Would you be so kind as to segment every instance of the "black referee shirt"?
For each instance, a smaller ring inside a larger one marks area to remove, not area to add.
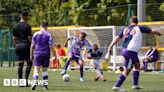
[[[31,26],[25,22],[18,22],[18,23],[14,25],[13,30],[13,36],[17,37],[16,38],[16,44],[21,43],[25,43],[30,44],[29,39],[28,41],[28,36],[32,36],[31,31]]]

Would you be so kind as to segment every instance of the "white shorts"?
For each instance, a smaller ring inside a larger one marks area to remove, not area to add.
[[[96,59],[92,59],[91,61],[91,65],[94,66],[94,64],[96,64],[98,69],[102,69],[102,60],[100,59],[94,60]]]

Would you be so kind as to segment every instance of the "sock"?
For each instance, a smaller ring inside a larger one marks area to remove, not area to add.
[[[25,79],[27,80],[29,76],[31,69],[32,65],[32,61],[29,61],[28,63],[27,61],[27,65],[25,73]]]
[[[128,76],[124,74],[120,74],[120,75],[116,83],[115,82],[115,87],[120,87],[126,78]]]
[[[46,71],[42,73],[43,80],[48,80],[48,71]]]
[[[101,71],[99,69],[95,69],[95,71],[100,78],[103,78]]]
[[[69,66],[70,62],[71,61],[67,60],[65,66],[64,65],[64,70],[67,70],[68,66]]]
[[[83,78],[83,65],[80,65],[80,77]]]
[[[22,79],[23,73],[23,67],[24,63],[18,63],[18,75],[19,79]]]
[[[49,81],[48,80],[48,71],[44,71],[42,74],[43,80]],[[47,83],[46,85],[44,81],[43,85],[45,86],[49,85]]]
[[[38,80],[39,76],[38,71],[35,67],[34,69],[33,79],[35,80]]]
[[[146,71],[148,66],[148,61],[146,60],[143,62],[144,66],[144,70]]]
[[[134,71],[133,72],[133,85],[138,85],[139,73],[139,72],[140,71],[136,70]]]

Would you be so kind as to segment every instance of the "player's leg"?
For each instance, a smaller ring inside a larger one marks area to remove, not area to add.
[[[115,84],[113,88],[114,91],[120,90],[118,89],[120,88],[122,84],[125,80],[130,72],[132,68],[124,68],[124,71],[119,75],[118,79]]]
[[[103,74],[103,69],[102,68],[100,69],[99,70],[102,76],[103,81],[106,81],[106,79]]]
[[[133,84],[132,88],[135,89],[139,89],[143,88],[138,85],[139,78],[140,64],[139,62],[134,65],[135,67],[133,70]]]
[[[83,82],[84,81],[83,77],[84,73],[83,68],[83,61],[80,55],[76,55],[76,57],[74,57],[74,61],[75,60],[78,65],[79,63],[80,69],[80,81]]]
[[[97,78],[96,76],[95,81],[98,81],[99,78],[103,78],[102,74],[98,66],[98,61],[94,60],[95,61],[91,61],[91,63],[97,75]]]
[[[67,73],[67,70],[70,63],[73,59],[72,55],[71,57],[70,55],[66,61],[65,66],[64,64],[64,68],[63,71],[59,74],[63,75]]]
[[[39,54],[35,54],[34,57],[34,62],[33,60],[34,64],[33,62],[34,66],[33,78],[34,82],[31,87],[32,90],[36,90],[35,89],[38,84],[37,83],[37,81],[39,77],[39,72],[42,66],[43,61],[42,60],[42,56]]]
[[[91,61],[91,64],[95,71],[97,75],[95,79],[95,81],[99,81],[97,80],[99,79],[101,75],[99,70],[97,68],[97,64],[93,62],[95,61]]]
[[[133,60],[137,61],[134,63],[133,76],[133,84],[132,88],[135,89],[140,89],[144,88],[138,85],[139,77],[140,67],[140,63],[138,58],[136,54],[136,59],[134,56]]]
[[[27,66],[25,72],[25,79],[28,81],[28,77],[29,77],[32,66],[32,61],[30,59],[30,45],[27,44],[25,47],[23,55],[24,54],[25,55],[25,59],[27,62]],[[25,82],[27,83],[26,85],[28,88],[28,83],[29,82]]]
[[[39,73],[41,66],[34,66],[33,79],[34,81],[31,87],[32,90],[36,90],[35,89],[38,84],[37,83],[37,81],[39,77]]]
[[[133,65],[132,60],[130,60],[131,55],[132,54],[127,51],[126,51],[122,53],[124,54],[123,55],[125,59],[125,65],[124,63],[125,68],[124,66],[124,71],[119,75],[118,79],[115,84],[113,88],[111,88],[115,91],[123,91],[125,90],[120,88],[122,84],[125,80],[130,72],[132,68],[132,63]]]
[[[24,61],[18,61],[18,77],[20,80],[21,78],[22,80],[23,72]]]
[[[49,57],[50,57],[50,55],[47,55],[47,57],[44,57],[44,59],[42,64],[42,77],[44,81],[43,83],[43,90],[48,90],[48,66],[49,66]],[[45,55],[46,56],[46,55]]]
[[[149,57],[145,57],[143,61],[143,68],[146,72],[147,70],[148,65]]]
[[[80,70],[80,81],[84,81],[83,77],[84,73],[83,68],[83,60],[79,60]]]
[[[49,67],[42,67],[42,76],[44,81],[43,84],[43,90],[48,90],[48,73],[47,68]]]
[[[106,79],[103,75],[103,69],[102,64],[102,60],[99,60],[97,64],[98,66],[97,67],[99,70],[102,77],[100,77],[104,80],[102,81],[106,81]]]
[[[64,67],[63,71],[59,74],[63,75],[66,74],[67,70],[68,67],[70,63],[74,58],[74,52],[73,54],[72,49],[69,49],[68,54],[68,59],[67,59],[65,64]]]
[[[150,62],[152,62],[152,58],[150,57],[146,57],[143,62],[145,72],[146,71],[147,71],[149,61]]]
[[[23,50],[23,46],[20,44],[16,44],[16,52],[18,63],[18,78],[21,79],[22,79],[23,75],[23,71],[24,61],[24,56],[22,54]]]

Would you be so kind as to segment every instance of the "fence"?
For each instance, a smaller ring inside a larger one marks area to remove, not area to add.
[[[12,44],[12,35],[10,30],[8,29],[4,30],[0,30],[0,66],[3,67],[1,66],[6,65],[7,62],[8,64],[8,65],[10,68],[13,64],[14,67],[16,58],[15,51],[15,49]]]

